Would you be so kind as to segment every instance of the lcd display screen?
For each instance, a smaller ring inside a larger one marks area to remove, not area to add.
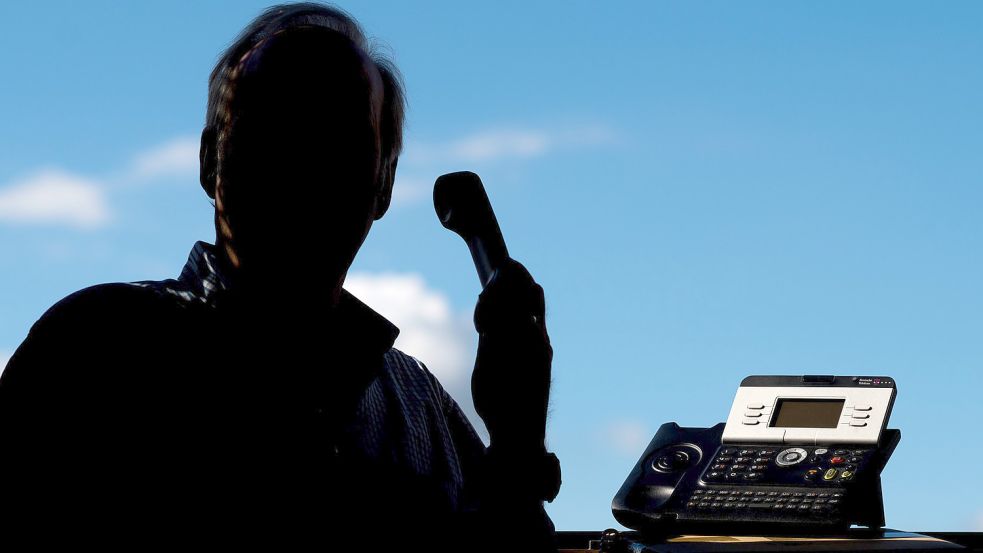
[[[822,428],[837,428],[845,399],[779,399],[770,424],[771,427]]]

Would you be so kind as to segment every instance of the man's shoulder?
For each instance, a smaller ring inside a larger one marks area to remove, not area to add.
[[[65,296],[46,310],[32,328],[57,325],[68,323],[76,327],[81,324],[99,326],[100,323],[115,322],[125,323],[139,317],[150,315],[174,303],[154,287],[137,283],[116,282],[96,284],[80,289]]]
[[[420,402],[433,405],[442,411],[451,408],[457,408],[457,404],[434,373],[422,362],[415,357],[393,347],[385,354],[386,364],[386,377],[399,394],[406,398],[414,398]]]

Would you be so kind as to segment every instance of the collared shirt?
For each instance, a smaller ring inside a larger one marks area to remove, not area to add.
[[[417,359],[392,346],[400,331],[395,325],[343,288],[336,310],[337,325],[331,327],[339,336],[333,343],[358,344],[367,359],[379,355],[382,362],[353,368],[370,370],[353,384],[364,389],[358,399],[354,417],[349,419],[330,445],[331,455],[338,456],[350,455],[362,461],[384,464],[397,461],[400,471],[408,472],[429,481],[438,488],[439,501],[451,512],[471,508],[464,504],[465,471],[474,471],[485,452],[485,446],[459,406],[443,388],[433,374]],[[129,285],[150,289],[175,300],[211,310],[222,310],[230,301],[232,282],[214,245],[197,240],[178,278],[159,281],[136,281]],[[312,400],[314,413],[331,413],[331,406]]]
[[[56,303],[34,324],[0,378],[0,471],[5,500],[21,503],[31,498],[52,497],[72,506],[71,520],[166,522],[177,513],[200,520],[214,513],[290,512],[292,518],[311,511],[317,519],[306,528],[348,524],[354,533],[374,527],[429,533],[428,523],[442,524],[460,514],[481,513],[480,465],[487,449],[460,408],[423,364],[392,346],[399,329],[348,292],[343,292],[334,313],[309,315],[307,320],[269,320],[268,314],[256,316],[237,302],[211,243],[196,242],[178,279],[99,284],[76,292]],[[541,511],[532,522],[550,533],[553,526]],[[300,505],[319,505],[321,510],[300,509]],[[84,500],[99,496],[99,506]]]

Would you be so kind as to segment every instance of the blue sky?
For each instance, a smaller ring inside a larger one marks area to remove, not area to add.
[[[621,2],[489,3],[372,1],[343,3],[390,50],[405,76],[410,107],[394,207],[373,229],[350,274],[351,289],[403,328],[399,346],[427,363],[464,404],[474,341],[468,322],[479,287],[464,243],[438,225],[428,198],[434,177],[465,168],[481,173],[511,250],[545,288],[555,357],[549,443],[564,463],[564,487],[549,511],[560,530],[615,527],[609,502],[656,428],[666,420],[697,427],[724,420],[739,381],[748,374],[885,374],[897,378],[899,393],[891,426],[903,429],[903,439],[883,477],[889,527],[913,530],[983,530],[983,500],[965,490],[983,490],[983,474],[969,461],[980,457],[983,377],[983,106],[983,4],[970,2]],[[176,277],[195,240],[214,240],[210,206],[196,179],[197,138],[204,118],[207,75],[219,52],[267,2],[85,3],[49,1],[37,6],[6,2],[0,9],[5,28],[0,43],[0,356],[10,355],[45,308],[71,292],[94,283]],[[943,465],[956,451],[965,464]]]

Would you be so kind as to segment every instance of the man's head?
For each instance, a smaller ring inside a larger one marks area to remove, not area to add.
[[[390,62],[374,54],[357,23],[341,10],[318,4],[305,3],[270,7],[254,20],[221,56],[210,77],[207,114],[201,142],[201,185],[215,202],[216,241],[234,268],[254,276],[277,275],[287,263],[329,281],[343,277],[374,220],[381,218],[389,206],[397,160],[401,148],[404,98],[398,72]]]

